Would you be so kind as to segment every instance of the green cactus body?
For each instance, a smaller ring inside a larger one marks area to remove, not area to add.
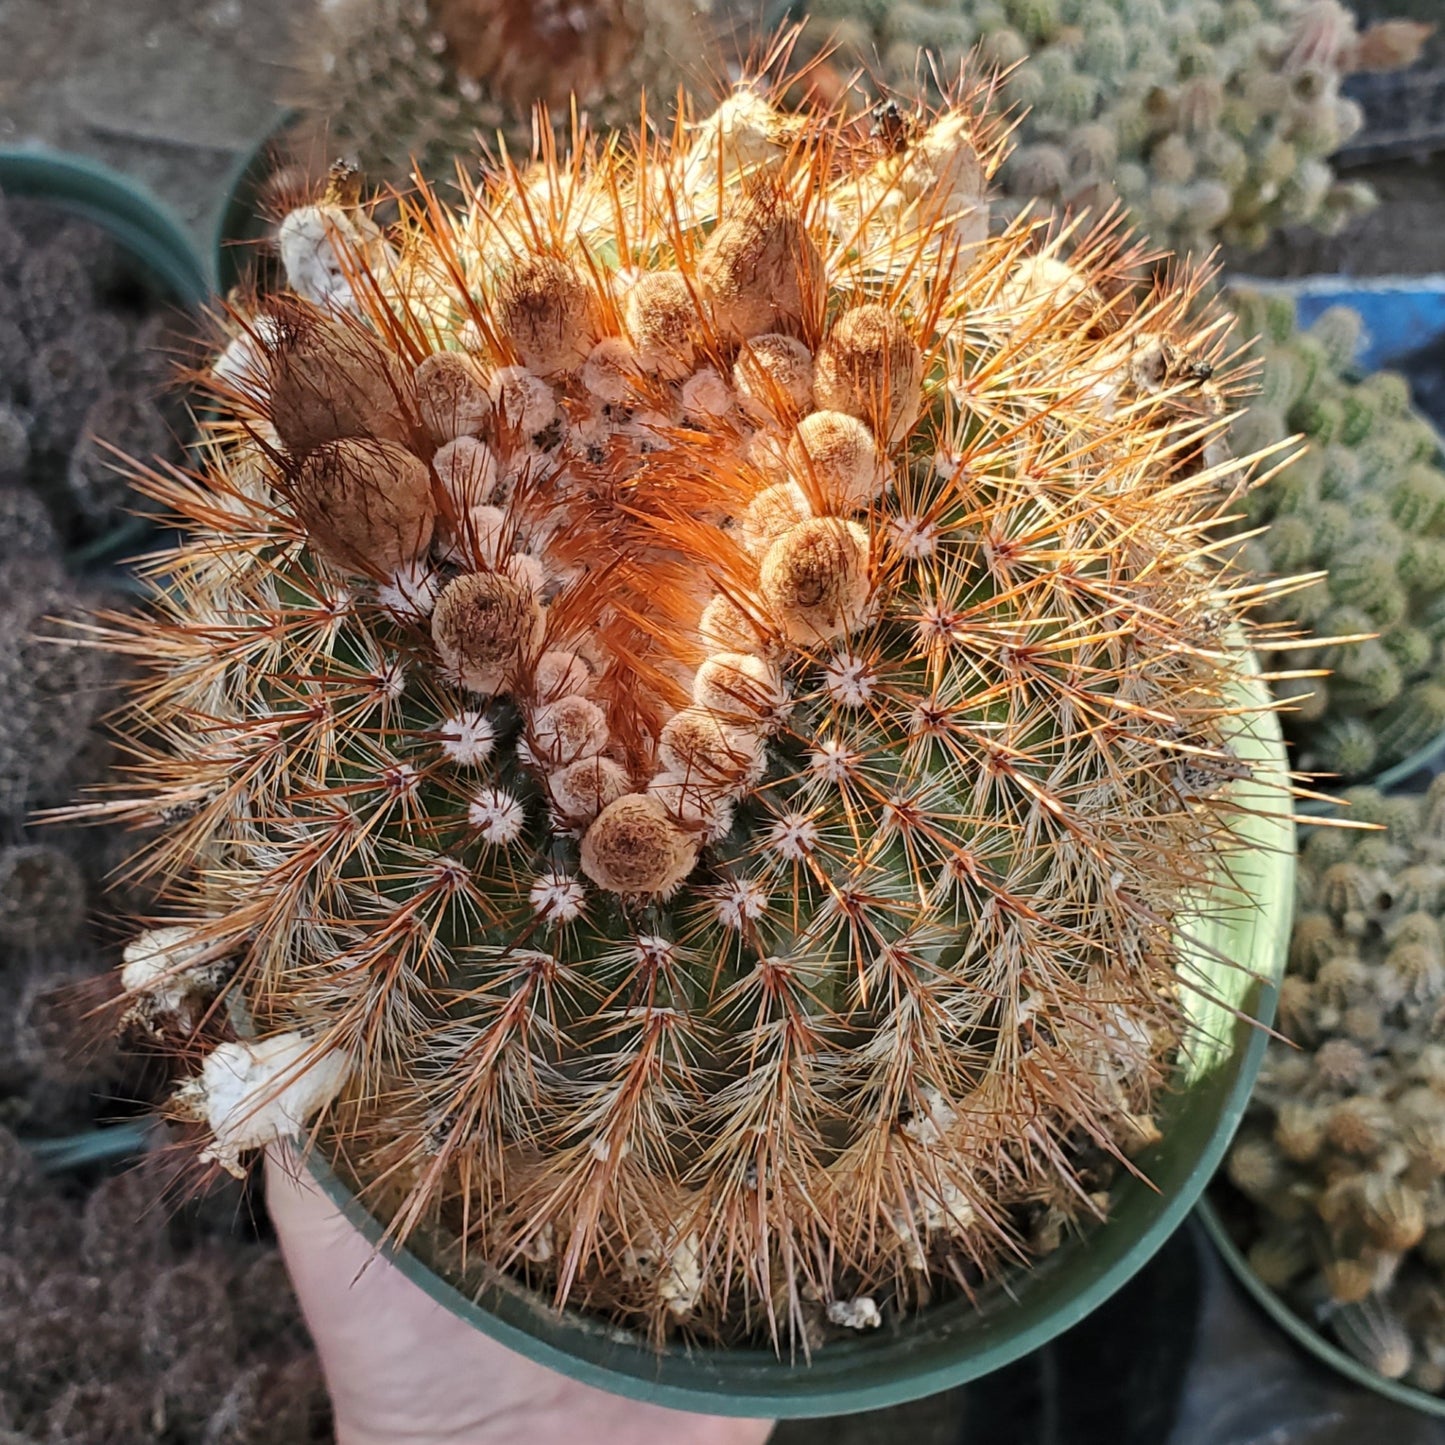
[[[1306,764],[1312,769],[1346,779],[1368,776],[1374,768],[1378,757],[1379,747],[1373,725],[1357,717],[1337,717],[1325,723],[1312,736],[1312,756]]]
[[[1434,653],[1434,644],[1432,638],[1423,628],[1407,625],[1401,625],[1390,629],[1381,636],[1381,643],[1394,659],[1406,680],[1414,680],[1428,668]],[[1445,571],[1443,569],[1435,588],[1445,587]]]
[[[1381,746],[1393,756],[1404,757],[1421,748],[1445,731],[1445,682],[1433,679],[1411,687],[1394,703],[1385,709],[1377,723]]]

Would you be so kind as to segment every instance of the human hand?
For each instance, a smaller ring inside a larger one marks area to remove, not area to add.
[[[762,1445],[771,1432],[772,1422],[692,1415],[626,1399],[571,1380],[504,1347],[446,1311],[384,1259],[322,1193],[291,1154],[272,1149],[266,1157],[266,1197],[284,1257],[324,1369],[335,1412],[337,1445],[518,1445],[575,1445],[582,1438],[590,1445]]]

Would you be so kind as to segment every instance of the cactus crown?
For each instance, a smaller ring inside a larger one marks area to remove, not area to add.
[[[826,109],[785,120],[758,87],[742,87],[702,124],[651,140],[590,145],[490,179],[458,215],[424,192],[388,238],[324,218],[323,295],[279,295],[244,319],[215,376],[229,415],[212,426],[205,472],[141,478],[182,520],[188,539],[156,566],[152,615],[113,640],[150,664],[132,727],[149,796],[121,807],[172,821],[156,862],[173,876],[170,977],[144,949],[146,989],[224,958],[254,1033],[214,1048],[176,1106],[209,1124],[214,1160],[308,1125],[404,1237],[426,1223],[555,1295],[662,1335],[806,1337],[810,1311],[876,1321],[861,1292],[905,1310],[939,1271],[969,1288],[1026,1250],[1026,1208],[1077,1211],[1077,1151],[1136,1142],[1184,1033],[1177,910],[1227,848],[1241,601],[1207,539],[1234,464],[1207,464],[1222,408],[1207,379],[1223,329],[1191,330],[1192,287],[1122,300],[1131,252],[1110,232],[1049,238],[1022,223],[990,241],[984,189],[999,147],[965,102],[871,140]]]

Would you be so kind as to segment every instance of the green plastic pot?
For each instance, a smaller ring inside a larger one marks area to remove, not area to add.
[[[1391,1400],[1432,1416],[1445,1417],[1445,1399],[1396,1381],[1391,1381],[1370,1370],[1316,1331],[1279,1296],[1259,1279],[1230,1235],[1220,1215],[1208,1198],[1202,1197],[1196,1212],[1213,1244],[1240,1284],[1272,1321],[1305,1350],[1345,1377]]]
[[[570,1377],[629,1397],[679,1409],[743,1417],[807,1417],[873,1409],[928,1395],[994,1371],[1044,1344],[1088,1315],[1143,1266],[1187,1216],[1216,1168],[1245,1109],[1268,1039],[1261,1025],[1270,1022],[1290,932],[1294,885],[1294,836],[1278,718],[1263,712],[1244,721],[1234,746],[1260,770],[1247,801],[1259,812],[1233,814],[1234,828],[1245,848],[1230,861],[1237,891],[1220,889],[1190,905],[1192,943],[1185,968],[1213,999],[1188,994],[1198,1036],[1158,1114],[1164,1142],[1137,1161],[1144,1177],[1125,1176],[1117,1186],[1111,1218],[1026,1271],[1016,1273],[972,1302],[962,1299],[935,1306],[897,1326],[826,1345],[807,1362],[756,1350],[672,1346],[659,1353],[634,1336],[571,1311],[559,1312],[538,1295],[495,1273],[479,1278],[472,1298],[433,1270],[428,1239],[415,1235],[404,1251],[384,1239],[384,1225],[315,1149],[309,1162],[314,1176],[342,1211],[401,1271],[447,1310],[503,1344]],[[1260,707],[1268,700],[1263,683],[1250,683],[1249,702]]]
[[[107,232],[132,258],[137,265],[178,308],[194,313],[204,306],[212,292],[208,270],[181,223],[157,198],[119,173],[86,157],[38,148],[0,149],[0,192],[42,200]],[[83,567],[115,559],[143,541],[151,525],[138,517],[119,526],[77,551],[72,560]]]

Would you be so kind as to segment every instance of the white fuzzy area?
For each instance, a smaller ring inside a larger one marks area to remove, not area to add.
[[[218,1046],[205,1058],[199,1076],[183,1086],[176,1097],[189,1113],[207,1123],[214,1139],[200,1159],[217,1163],[236,1177],[244,1177],[241,1155],[277,1141],[299,1136],[311,1121],[342,1089],[351,1071],[351,1061],[337,1050],[319,1051],[315,1040],[294,1031],[255,1041],[229,1041]]]
[[[420,786],[420,776],[414,766],[405,762],[398,762],[387,765],[381,770],[380,779],[383,789],[396,798],[415,795]]]
[[[589,1141],[588,1149],[593,1158],[600,1163],[606,1164],[612,1160],[614,1153],[613,1142],[604,1136],[596,1136]],[[624,1277],[638,1278],[638,1266],[647,1259],[646,1255],[628,1250],[624,1257]],[[631,1153],[631,1144],[624,1139],[614,1152],[619,1160]]]
[[[324,592],[318,599],[318,611],[324,616],[338,620],[342,620],[351,616],[355,605],[355,597],[348,588],[337,586],[328,592]]]
[[[393,575],[391,581],[378,588],[378,602],[400,619],[415,621],[431,616],[442,585],[440,576],[425,559],[417,559]]]
[[[362,236],[340,207],[324,205],[307,205],[293,210],[282,221],[277,234],[277,245],[289,288],[322,308],[340,311],[355,311],[356,300],[337,246],[356,254],[362,244]],[[357,256],[352,269],[361,257]]]
[[[724,652],[705,658],[694,678],[692,692],[694,703],[726,717],[741,715],[757,718],[775,718],[786,701],[777,670],[764,659],[749,653]]]
[[[551,767],[564,767],[572,762],[599,755],[607,745],[609,734],[605,713],[588,699],[577,697],[544,704],[534,710],[530,720],[533,760],[542,759]],[[578,715],[585,719],[585,730],[580,737],[576,736]]]
[[[767,892],[756,880],[749,878],[738,878],[721,885],[714,896],[714,912],[718,922],[724,927],[740,931],[746,922],[758,919],[766,912],[769,900]]]
[[[941,480],[950,481],[957,477],[963,462],[963,454],[949,447],[940,446],[935,453],[933,461],[934,473]]]
[[[768,483],[777,484],[788,480],[787,465],[787,438],[772,428],[758,431],[750,440],[747,447],[748,460]]]
[[[439,729],[442,739],[442,750],[449,759],[461,766],[477,766],[486,760],[494,751],[496,734],[494,726],[484,714],[477,711],[467,710],[445,720]]]
[[[836,739],[823,740],[809,755],[809,768],[813,773],[827,782],[836,785],[844,783],[853,773],[858,761],[857,755],[844,744]]]
[[[448,856],[440,856],[430,866],[430,870],[435,878],[441,883],[449,894],[457,895],[466,891],[470,881],[470,870],[461,860]]]
[[[471,570],[476,567],[495,568],[507,537],[508,526],[506,514],[497,506],[485,505],[472,508],[461,519],[458,535],[450,538],[442,550],[443,559]]]
[[[395,701],[402,697],[406,688],[407,676],[405,664],[398,658],[392,657],[387,660],[375,675],[375,683],[378,691],[386,700]]]
[[[904,1245],[909,1266],[918,1272],[926,1272],[928,1267],[923,1242],[930,1233],[938,1230],[951,1237],[966,1233],[976,1222],[976,1212],[960,1188],[951,1179],[941,1178],[936,1188],[927,1187],[911,1197],[912,1209],[894,1208],[889,1211],[889,1218],[896,1236]]]
[[[495,453],[484,443],[471,436],[461,436],[438,449],[433,459],[433,468],[456,513],[465,514],[488,502],[495,493],[500,477],[500,471]]]
[[[483,841],[494,846],[505,846],[517,840],[521,835],[525,826],[525,810],[520,800],[509,792],[496,788],[485,788],[476,795],[469,806],[468,813],[469,822],[478,829]]]
[[[535,594],[540,594],[546,586],[547,576],[543,563],[537,557],[524,553],[514,553],[503,561],[501,568],[510,578]]]
[[[555,1235],[553,1225],[549,1222],[544,1222],[537,1231],[521,1245],[520,1250],[522,1257],[533,1263],[545,1263],[553,1258],[555,1247]]]
[[[691,420],[702,423],[725,417],[732,408],[734,399],[731,389],[717,370],[711,367],[702,367],[684,382],[681,395],[684,415]]]
[[[618,337],[608,337],[598,342],[583,365],[581,379],[584,387],[601,402],[614,405],[624,404],[633,394],[632,379],[641,373],[635,351],[627,341]]]
[[[826,1313],[828,1321],[837,1326],[856,1330],[875,1329],[881,1326],[882,1318],[876,1302],[871,1296],[863,1295],[850,1300],[835,1300],[828,1303]]]
[[[943,1143],[949,1130],[957,1123],[957,1114],[945,1100],[940,1092],[930,1086],[924,1086],[920,1101],[921,1111],[915,1113],[902,1127],[904,1133],[916,1142],[926,1147],[935,1147]]]
[[[954,642],[959,616],[939,601],[935,599],[922,608],[916,628],[920,641],[926,644]]]
[[[690,1314],[701,1297],[703,1285],[702,1258],[699,1235],[689,1232],[676,1241],[668,1251],[666,1260],[657,1280],[657,1293],[669,1312],[676,1317],[685,1317]]]
[[[636,413],[627,429],[628,433],[635,438],[645,451],[653,452],[670,450],[673,444],[667,433],[676,426],[674,420],[665,414],[654,410],[646,410]]]
[[[503,416],[507,425],[526,439],[544,430],[558,417],[557,399],[552,389],[543,379],[521,366],[502,367],[493,374],[488,386],[488,393],[495,409]]]
[[[868,663],[852,654],[844,652],[833,657],[826,666],[824,673],[824,685],[831,699],[839,705],[852,708],[864,707],[875,694],[877,680],[876,673]]]
[[[536,666],[534,677],[536,695],[542,702],[553,701],[571,695],[585,695],[591,690],[593,676],[585,661],[575,652],[560,650],[550,650],[543,653]]]
[[[195,931],[189,926],[175,925],[147,930],[126,944],[122,956],[121,981],[126,993],[145,996],[150,1010],[161,1013],[180,1013],[187,1009],[197,990],[198,980],[189,967],[206,949],[206,943],[195,941]]]
[[[565,924],[576,920],[584,911],[586,898],[585,891],[578,878],[556,869],[540,874],[529,887],[529,899],[534,910],[545,921]]]
[[[672,940],[660,935],[652,934],[643,934],[636,937],[635,944],[636,966],[662,967],[671,963],[675,959],[676,948]]]
[[[783,858],[792,861],[798,861],[808,856],[816,846],[818,839],[817,825],[806,814],[790,812],[778,819],[769,830],[765,846]]]
[[[274,318],[262,315],[250,320],[243,331],[229,342],[212,366],[212,375],[215,380],[241,394],[258,406],[263,406],[269,397],[269,353],[276,341],[278,332]]]
[[[725,798],[718,798],[711,801],[702,818],[702,836],[705,843],[712,844],[717,843],[731,832],[735,820],[736,812],[735,805]]]
[[[937,549],[938,529],[932,521],[902,515],[891,518],[889,524],[889,540],[892,546],[903,555],[910,558],[919,559],[931,556]]]

